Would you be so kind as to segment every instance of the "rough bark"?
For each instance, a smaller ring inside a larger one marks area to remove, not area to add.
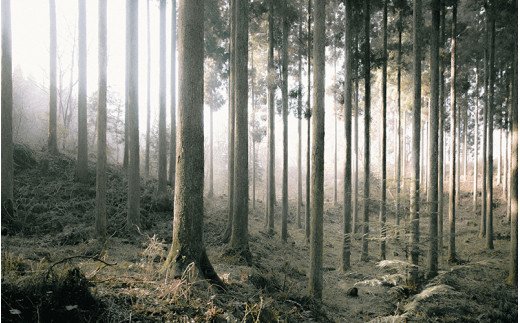
[[[450,231],[449,233],[448,260],[451,262],[456,261],[455,230],[455,226],[456,206],[457,202],[456,197],[456,179],[459,173],[457,171],[457,162],[458,156],[456,144],[458,134],[456,130],[457,118],[457,112],[456,79],[457,76],[456,71],[456,59],[457,55],[456,50],[456,39],[457,31],[456,27],[457,19],[457,2],[455,1],[453,5],[452,12],[451,39],[451,74],[450,81],[451,125],[451,163],[449,203],[449,215],[448,213]]]
[[[1,35],[2,56],[1,63],[1,123],[1,189],[2,211],[2,217],[5,221],[8,216],[13,216],[13,145],[12,124],[13,102],[12,60],[11,10],[10,0],[2,0],[1,5],[1,14],[2,18]]]
[[[167,146],[166,135],[167,137],[166,128],[166,0],[160,0],[159,9],[160,7],[160,30],[159,34],[160,39],[159,60],[159,136],[158,172],[158,197],[165,197],[166,193],[167,177]]]
[[[474,131],[474,163],[473,178],[474,176],[473,185],[473,211],[476,212],[477,210],[478,180],[478,148],[479,150],[478,141],[478,133],[479,125],[478,127],[479,119],[479,101],[480,97],[479,92],[480,91],[479,72],[478,60],[477,58],[476,71],[476,90],[475,88],[476,96],[475,100],[476,104],[475,106]]]
[[[314,20],[313,45],[313,102],[312,125],[313,129],[312,144],[312,169],[311,188],[312,192],[311,203],[311,223],[310,246],[310,264],[308,289],[310,296],[321,301],[322,296],[323,282],[322,262],[323,260],[323,211],[324,193],[323,189],[324,179],[324,137],[325,131],[324,126],[325,62],[325,1],[316,1],[313,13]]]
[[[442,257],[443,251],[443,232],[444,210],[444,193],[445,155],[445,150],[444,119],[446,114],[445,107],[445,88],[444,69],[445,65],[442,59],[440,59],[439,64],[439,122],[438,131],[439,141],[438,150],[439,154],[438,165],[438,241],[438,253],[439,257]],[[441,0],[439,37],[440,37],[439,47],[444,49],[445,39],[445,14],[446,10],[444,0]]]
[[[301,208],[303,196],[302,195],[302,119],[303,115],[302,111],[303,107],[302,103],[302,53],[301,42],[299,42],[298,51],[298,105],[297,109],[298,125],[298,154],[297,158],[298,170],[298,177],[297,181],[298,188],[297,211],[297,223],[298,229],[302,228]],[[298,37],[300,41],[302,38],[302,33],[303,23],[301,18],[303,10],[300,13],[300,18],[298,30]]]
[[[84,183],[88,181],[88,154],[87,121],[87,60],[86,27],[86,0],[78,0],[78,146],[76,171],[75,175],[77,180]]]
[[[307,46],[307,111],[306,115],[307,123],[306,164],[306,192],[305,215],[305,230],[306,240],[309,241],[310,235],[310,146],[310,139],[311,133],[310,129],[311,107],[311,50],[312,46],[311,37],[308,37]],[[311,17],[312,1],[308,0],[308,5],[307,12],[308,16],[307,27],[308,35],[311,36]]]
[[[106,148],[107,144],[106,140],[107,120],[107,0],[99,0],[98,11],[99,16],[98,29],[98,39],[99,43],[98,50],[98,62],[99,66],[98,79],[98,97],[97,126],[97,151],[96,174],[96,219],[95,223],[96,233],[99,238],[105,239],[107,231],[106,204]]]
[[[357,59],[354,63],[355,82],[354,97],[354,128],[353,132],[354,142],[355,159],[354,164],[354,169],[353,192],[352,223],[352,233],[354,234],[358,232],[358,198],[359,170],[359,166],[358,162],[360,158],[358,143],[359,135],[359,78],[358,68],[359,66]],[[355,56],[357,57],[359,53],[358,50],[358,38],[356,34],[354,42],[355,50]]]
[[[495,70],[495,20],[494,13],[488,11],[488,22],[490,31],[489,58],[489,80],[488,103],[488,110],[489,108],[487,119],[488,127],[487,150],[488,157],[487,158],[487,179],[486,183],[487,187],[486,218],[486,247],[489,249],[494,249],[493,241],[494,237],[493,228],[493,129],[494,103]]]
[[[386,194],[386,185],[387,177],[386,166],[387,157],[386,159],[387,135],[386,130],[387,126],[386,122],[387,106],[387,61],[388,57],[387,50],[388,45],[387,36],[388,15],[387,11],[387,0],[385,0],[383,7],[383,52],[382,75],[382,110],[381,114],[382,120],[382,127],[381,166],[381,189],[380,212],[379,217],[381,234],[380,239],[380,259],[382,260],[386,259],[386,205],[387,201]]]
[[[283,242],[287,242],[288,202],[288,108],[288,44],[289,24],[288,19],[286,14],[284,14],[282,25],[282,85],[281,89],[282,95],[282,107],[283,129],[283,159],[282,182],[282,217],[281,238]],[[283,0],[282,4],[286,12],[287,4],[287,0]]]
[[[139,164],[140,155],[139,154],[139,120],[138,115],[139,107],[138,84],[138,0],[127,0],[127,47],[128,53],[126,62],[128,78],[128,86],[126,92],[126,100],[128,108],[129,133],[128,136],[129,147],[128,154],[128,195],[127,226],[128,230],[134,231],[136,226],[140,226],[140,187]]]
[[[489,31],[486,25],[485,39],[484,72],[485,79],[484,84],[484,99],[485,104],[484,106],[483,125],[483,129],[482,160],[482,194],[481,213],[480,226],[479,237],[484,238],[486,234],[486,219],[487,197],[487,187],[486,183],[487,179],[487,138],[488,138],[487,133],[488,130],[487,121],[489,110],[488,102],[487,98],[489,87],[489,55],[488,51]]]
[[[49,122],[48,145],[48,152],[52,154],[58,154],[57,139],[57,43],[56,20],[56,7],[55,0],[49,0],[50,28],[50,55],[49,53],[50,61],[50,78],[49,101]]]
[[[396,208],[396,218],[397,236],[399,236],[399,230],[401,214],[401,173],[402,146],[401,113],[401,76],[402,54],[402,18],[400,12],[399,17],[398,28],[398,42],[397,65],[397,111],[396,116],[397,120],[396,139]]]
[[[169,180],[172,188],[175,189],[176,163],[176,135],[177,129],[176,125],[177,91],[176,75],[177,73],[176,69],[177,63],[177,11],[176,0],[172,0],[171,23],[171,66],[170,81],[171,91],[170,114],[170,147],[169,170]]]

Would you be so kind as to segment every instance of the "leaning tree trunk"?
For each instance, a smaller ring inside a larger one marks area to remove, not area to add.
[[[158,195],[161,197],[165,197],[166,193],[167,177],[167,158],[166,125],[166,0],[160,0],[160,38],[159,63],[160,69],[159,76],[159,139],[158,184]]]
[[[429,127],[431,135],[429,141],[429,174],[428,199],[427,203],[429,208],[428,211],[430,219],[429,235],[430,233],[427,267],[427,276],[431,278],[437,275],[438,267],[438,184],[438,164],[439,154],[438,135],[439,101],[439,37],[440,15],[440,0],[433,0],[431,4],[432,18],[432,24],[430,50],[430,60],[431,72],[430,83],[430,96]]]
[[[412,138],[412,157],[410,199],[410,247],[411,245],[410,259],[412,266],[410,270],[408,280],[412,286],[416,286],[418,278],[418,269],[417,269],[419,258],[419,197],[420,189],[419,182],[420,160],[420,140],[421,136],[420,132],[421,124],[421,54],[420,43],[419,37],[420,33],[421,13],[422,7],[421,0],[414,0],[413,7],[413,81],[414,97],[412,113],[413,117]]]
[[[78,149],[76,173],[76,179],[80,182],[84,183],[88,181],[88,147],[87,124],[87,96],[86,92],[87,88],[87,63],[86,28],[86,0],[79,0],[78,21],[78,105]]]
[[[363,206],[362,246],[361,259],[363,261],[368,261],[369,208],[370,176],[370,97],[370,17],[370,0],[364,0],[364,29],[365,35],[364,58],[365,96],[364,127],[364,188],[363,197],[364,201]]]
[[[150,0],[147,0],[147,108],[146,131],[146,137],[145,160],[145,168],[144,172],[146,177],[150,176],[149,175],[150,165],[150,134],[151,112],[151,80],[150,76],[151,70],[151,46],[150,23]]]
[[[127,27],[128,31],[127,46],[128,53],[126,62],[128,77],[128,87],[126,92],[127,96],[129,131],[128,137],[129,141],[128,160],[128,193],[127,216],[127,229],[131,231],[140,226],[140,187],[139,164],[139,128],[138,113],[139,109],[138,82],[138,0],[129,0],[127,3]]]
[[[282,107],[283,129],[283,161],[282,184],[282,219],[281,238],[283,242],[287,242],[288,202],[288,108],[288,42],[289,24],[287,16],[285,14],[283,19],[282,42],[282,85],[281,89],[282,95]],[[287,0],[283,0],[282,4],[285,9],[287,9]]]
[[[49,122],[48,145],[48,149],[49,153],[54,154],[58,153],[57,140],[57,43],[56,20],[56,7],[55,0],[49,0],[50,26],[50,76],[49,110]]]
[[[451,76],[450,80],[451,110],[451,164],[449,206],[449,224],[450,228],[449,239],[448,255],[450,263],[457,260],[455,244],[455,226],[456,206],[457,202],[456,197],[456,178],[458,174],[457,169],[457,164],[458,154],[456,150],[456,143],[458,135],[456,130],[457,116],[456,76],[457,78],[456,69],[456,37],[457,33],[456,29],[457,17],[457,3],[456,0],[453,4],[451,34]]]
[[[13,96],[12,67],[11,13],[11,9],[10,0],[2,0],[1,7],[2,24],[1,29],[2,38],[1,43],[2,48],[1,71],[2,82],[1,83],[1,177],[2,216],[5,222],[8,216],[13,216],[13,149],[12,126]]]
[[[169,180],[172,188],[175,189],[176,157],[176,134],[177,130],[176,125],[176,115],[177,99],[176,95],[177,87],[176,83],[177,47],[177,15],[176,0],[172,0],[171,23],[171,66],[170,81],[171,91],[170,114],[170,147],[169,170]]]
[[[352,138],[351,133],[352,129],[352,72],[353,74],[352,65],[352,17],[351,13],[352,7],[352,0],[347,0],[345,7],[345,59],[345,73],[344,96],[344,115],[345,137],[345,157],[344,180],[343,219],[343,232],[341,262],[341,270],[345,272],[350,268],[351,244],[351,214],[352,200],[351,181],[352,171],[351,167],[352,147]]]
[[[381,114],[382,118],[382,135],[381,158],[381,195],[379,219],[381,228],[380,247],[380,260],[386,260],[386,179],[386,160],[387,135],[386,131],[387,123],[386,125],[387,102],[386,103],[387,95],[387,58],[388,60],[387,51],[387,27],[388,23],[387,14],[387,0],[385,0],[383,8],[383,54],[382,77],[382,110]]]
[[[98,39],[99,43],[98,56],[99,71],[98,76],[98,97],[97,128],[97,151],[96,174],[96,217],[95,226],[97,236],[103,241],[106,237],[107,229],[106,206],[106,148],[107,144],[106,140],[107,120],[107,0],[99,0],[99,4],[98,8],[99,12]]]
[[[487,187],[486,224],[486,245],[488,249],[494,249],[493,240],[494,239],[493,234],[493,127],[494,105],[495,68],[494,59],[495,61],[495,20],[494,13],[489,12],[488,21],[490,30],[489,67],[489,75],[488,108],[489,109],[487,119],[488,127],[487,150],[488,157],[487,158],[487,179],[486,183]]]
[[[308,290],[311,297],[318,300],[322,299],[323,279],[322,265],[323,255],[323,211],[324,193],[323,189],[324,181],[324,136],[325,132],[324,125],[325,63],[325,1],[316,1],[314,9],[313,58],[314,77],[313,78],[313,102],[312,125],[313,129],[312,148],[312,173],[311,224],[310,247],[310,264]]]
[[[275,195],[275,105],[275,94],[276,86],[274,80],[275,75],[274,56],[274,15],[273,0],[269,0],[269,40],[268,63],[268,163],[267,200],[267,211],[266,222],[269,235],[270,234],[274,234],[274,209],[276,196]]]

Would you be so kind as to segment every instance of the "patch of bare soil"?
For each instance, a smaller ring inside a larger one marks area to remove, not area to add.
[[[472,213],[471,195],[464,195],[457,219],[457,253],[463,264],[451,266],[441,257],[439,276],[423,282],[416,292],[406,285],[407,255],[407,235],[403,228],[397,240],[394,211],[390,209],[386,261],[378,260],[379,226],[377,220],[377,203],[370,203],[370,258],[368,262],[360,262],[361,235],[355,235],[352,244],[352,268],[346,272],[337,271],[341,249],[342,208],[326,203],[324,218],[324,282],[323,303],[317,303],[307,297],[307,271],[309,250],[304,230],[296,228],[296,204],[291,202],[288,243],[282,243],[278,233],[271,237],[265,233],[264,204],[258,200],[256,209],[249,212],[250,247],[253,257],[253,266],[242,266],[238,260],[225,255],[226,246],[221,241],[227,218],[227,198],[221,195],[205,201],[205,241],[209,257],[219,275],[227,284],[229,290],[223,291],[199,279],[189,267],[180,279],[174,279],[162,267],[172,238],[171,205],[154,199],[155,181],[144,181],[141,214],[144,224],[138,239],[125,235],[126,185],[124,173],[121,169],[109,169],[109,240],[103,244],[96,240],[93,233],[95,188],[93,167],[90,182],[85,184],[74,183],[74,161],[66,156],[51,157],[33,152],[24,147],[18,147],[15,160],[17,165],[15,175],[16,217],[2,217],[2,320],[7,322],[36,321],[124,321],[301,322],[426,322],[511,322],[517,319],[517,289],[506,284],[509,247],[509,229],[502,201],[496,200],[495,250],[487,251],[483,240],[478,238],[479,215]],[[424,268],[428,239],[427,215],[421,215],[421,257],[420,270]],[[281,227],[280,213],[276,215],[276,229]]]

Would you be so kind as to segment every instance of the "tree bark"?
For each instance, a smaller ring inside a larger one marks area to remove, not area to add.
[[[274,51],[274,15],[273,0],[269,0],[269,28],[269,40],[268,63],[268,145],[268,157],[269,165],[268,169],[267,194],[268,199],[267,204],[267,217],[266,222],[269,235],[270,234],[274,234],[274,209],[276,196],[275,195],[275,116],[275,93],[276,87],[275,80]]]
[[[99,66],[98,81],[98,97],[97,128],[97,151],[96,174],[96,219],[95,226],[97,236],[102,240],[106,239],[107,229],[106,206],[106,148],[107,144],[106,140],[107,120],[107,0],[99,0],[98,11],[99,20],[98,25],[98,39],[99,43],[98,50],[98,62]]]
[[[128,53],[126,62],[128,78],[128,86],[126,92],[126,98],[128,109],[129,132],[128,137],[129,141],[128,160],[128,198],[127,229],[133,232],[136,226],[140,226],[140,187],[139,164],[140,153],[139,148],[139,123],[138,114],[139,108],[138,85],[138,0],[127,0],[127,47]]]
[[[445,147],[444,120],[446,114],[445,109],[445,94],[444,63],[441,58],[439,61],[439,122],[438,131],[439,141],[438,150],[439,154],[438,165],[438,223],[438,253],[439,257],[442,257],[443,251],[443,231],[444,209],[444,179],[445,167],[444,163],[445,155]],[[439,48],[445,48],[445,14],[446,10],[444,0],[441,0],[440,7],[440,28],[439,33],[440,37]]]
[[[495,68],[494,59],[495,61],[495,17],[493,12],[488,12],[488,22],[490,30],[490,46],[489,50],[490,54],[489,67],[489,78],[488,107],[489,109],[487,119],[488,124],[487,153],[488,154],[487,161],[487,179],[486,183],[487,187],[486,224],[486,245],[489,250],[494,249],[493,241],[494,237],[493,228],[493,127],[494,105]]]
[[[203,201],[204,179],[204,132],[203,121],[204,77],[204,1],[200,0],[180,1],[179,14],[179,83],[179,146],[176,153],[177,165],[172,245],[164,268],[173,267],[173,276],[179,278],[189,265],[193,263],[199,275],[222,287],[224,285],[214,270],[206,254],[203,239],[203,227],[204,205]]]
[[[312,176],[311,183],[312,187],[311,210],[310,260],[310,265],[308,291],[311,297],[318,300],[322,299],[323,279],[322,265],[323,255],[323,210],[324,194],[323,190],[324,178],[324,136],[325,132],[324,125],[325,63],[325,1],[316,1],[313,12],[314,20],[313,47],[313,66],[314,70],[313,85],[313,102],[312,125],[313,129],[312,148]]]
[[[297,212],[297,223],[298,229],[302,228],[301,208],[302,204],[302,138],[302,111],[303,107],[302,102],[302,50],[301,46],[302,34],[303,23],[301,18],[303,14],[303,9],[300,12],[300,18],[298,30],[298,37],[299,41],[298,46],[298,105],[297,109],[298,125],[298,154],[297,158],[298,168],[298,177],[297,181],[298,189]]]
[[[212,108],[210,107],[209,111],[210,119],[210,126],[209,133],[210,137],[209,139],[210,143],[209,160],[209,185],[207,197],[212,198],[214,195],[214,136],[213,131],[214,133],[214,127],[213,123],[214,115],[213,117],[214,112]],[[254,177],[253,180],[254,182]],[[254,201],[253,204],[254,206]]]
[[[159,65],[160,70],[159,73],[159,138],[158,183],[158,196],[162,198],[166,196],[167,174],[167,148],[166,135],[167,137],[166,128],[166,0],[160,0],[160,33]]]
[[[150,77],[151,69],[151,46],[150,23],[150,1],[152,0],[147,0],[147,62],[147,108],[146,131],[146,137],[145,160],[145,176],[147,177],[149,176],[150,162],[150,134],[151,112],[151,87],[150,83],[151,79]]]
[[[364,0],[364,29],[365,35],[364,54],[364,58],[365,98],[364,125],[364,185],[363,198],[364,200],[363,207],[362,245],[361,261],[368,261],[369,208],[370,188],[370,98],[370,67],[371,63],[370,58],[370,0]]]
[[[386,205],[387,201],[386,194],[386,183],[387,179],[386,168],[386,158],[387,136],[386,130],[387,124],[386,125],[387,103],[386,101],[387,97],[387,61],[388,57],[387,52],[388,43],[387,38],[387,27],[388,23],[387,4],[387,0],[384,0],[383,9],[383,52],[382,75],[382,110],[381,114],[382,120],[382,135],[381,158],[381,195],[379,219],[381,228],[380,245],[380,260],[386,260]]]
[[[352,221],[352,233],[354,234],[358,232],[358,198],[359,168],[358,162],[360,158],[358,143],[359,137],[359,81],[359,75],[358,71],[359,65],[358,61],[356,59],[354,70],[355,75],[354,104],[354,132],[353,130],[355,158],[354,167],[355,171],[354,172],[353,194]],[[358,38],[356,34],[355,36],[354,44],[355,48],[355,57],[359,56],[358,47]]]
[[[485,42],[484,68],[485,80],[484,84],[485,88],[484,92],[485,100],[483,122],[483,131],[482,160],[483,158],[482,167],[482,194],[481,217],[480,226],[479,237],[484,238],[486,234],[486,220],[487,198],[487,187],[486,183],[487,179],[487,162],[488,164],[487,156],[488,122],[487,122],[489,110],[489,103],[487,98],[489,89],[489,54],[488,50],[489,44],[489,29],[486,23]]]
[[[439,153],[438,137],[439,113],[439,38],[440,16],[440,0],[433,0],[431,4],[432,20],[430,51],[430,64],[431,68],[430,81],[430,100],[429,123],[430,134],[429,145],[429,178],[428,197],[427,204],[429,208],[430,222],[429,235],[430,233],[427,267],[427,277],[431,278],[437,275],[438,267],[438,165]]]
[[[398,21],[398,42],[397,65],[397,111],[396,116],[397,120],[396,143],[396,232],[398,238],[399,232],[401,212],[401,170],[402,146],[401,113],[401,76],[402,54],[402,14],[400,11]]]
[[[311,128],[310,119],[311,121],[311,52],[312,44],[310,34],[311,36],[311,18],[312,0],[308,0],[308,5],[307,12],[308,16],[307,27],[308,32],[307,51],[307,111],[306,115],[307,123],[307,138],[306,167],[306,183],[305,226],[305,230],[306,240],[309,241],[310,237],[310,152],[311,148],[310,144]]]
[[[78,0],[78,82],[78,150],[76,172],[76,179],[80,182],[84,183],[88,181],[88,147],[87,124],[87,63],[86,28],[86,0]]]
[[[282,4],[284,8],[284,13],[282,31],[282,85],[281,89],[282,95],[282,106],[283,128],[283,161],[282,184],[282,219],[281,238],[283,242],[287,242],[288,202],[288,107],[288,44],[289,24],[286,11],[287,11],[287,0],[283,0]]]
[[[475,108],[474,129],[474,165],[473,176],[474,178],[473,183],[473,211],[476,212],[477,210],[478,181],[478,137],[479,103],[479,93],[480,89],[479,76],[479,71],[478,60],[477,58],[476,71],[476,90],[475,88],[476,96],[475,100],[476,104]]]
[[[449,208],[449,220],[450,230],[449,237],[448,258],[451,263],[457,260],[456,252],[455,237],[456,239],[455,228],[456,204],[457,204],[456,195],[456,180],[458,172],[457,171],[457,162],[458,156],[456,144],[458,134],[456,130],[457,116],[456,75],[456,62],[456,41],[457,31],[456,27],[457,19],[457,1],[455,1],[453,5],[452,14],[451,39],[451,76],[450,80],[451,110],[451,164],[450,185]]]
[[[14,216],[13,209],[13,149],[12,121],[13,105],[13,89],[12,66],[12,43],[11,20],[11,7],[10,0],[2,0],[1,5],[2,26],[1,27],[1,44],[2,48],[1,69],[1,121],[1,183],[2,215],[5,222],[7,216]]]
[[[176,125],[176,118],[177,98],[176,94],[177,88],[176,77],[177,71],[176,72],[177,59],[177,11],[176,0],[172,0],[171,23],[171,66],[170,81],[171,91],[170,114],[170,147],[169,170],[169,179],[172,189],[175,189],[176,164],[176,134],[177,130]]]
[[[48,146],[48,152],[52,154],[58,154],[57,139],[57,43],[56,20],[56,7],[55,0],[49,0],[50,26],[50,86],[49,109],[49,123]]]

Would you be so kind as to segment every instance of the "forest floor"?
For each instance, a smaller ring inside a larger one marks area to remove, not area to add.
[[[1,321],[83,322],[94,321],[121,322],[175,321],[254,322],[288,321],[353,322],[517,322],[517,289],[506,284],[509,250],[510,227],[505,217],[505,205],[499,198],[495,202],[495,250],[486,250],[484,239],[478,238],[479,216],[473,210],[471,194],[463,193],[456,221],[458,264],[447,264],[446,257],[448,240],[444,239],[444,254],[441,258],[439,275],[431,280],[423,280],[414,292],[406,283],[406,239],[397,240],[392,233],[387,240],[387,261],[379,261],[379,231],[377,203],[370,203],[370,258],[368,262],[359,262],[361,242],[359,234],[352,242],[352,268],[347,273],[337,270],[341,248],[342,208],[326,202],[324,216],[324,280],[323,301],[321,305],[306,297],[306,288],[309,248],[305,238],[305,230],[296,228],[296,203],[290,205],[289,242],[282,244],[279,233],[271,237],[265,234],[263,202],[258,201],[249,216],[250,248],[253,255],[253,266],[245,266],[223,255],[226,247],[221,241],[227,218],[227,198],[224,194],[205,201],[205,242],[209,257],[219,275],[227,284],[228,290],[224,292],[194,279],[188,270],[181,279],[172,279],[161,269],[172,237],[172,220],[171,203],[157,201],[154,194],[155,181],[145,181],[142,186],[141,210],[142,226],[139,237],[128,237],[124,230],[126,203],[126,180],[122,169],[110,168],[108,179],[108,217],[110,238],[103,245],[94,238],[95,177],[92,165],[89,184],[74,183],[74,160],[66,156],[50,157],[17,145],[15,152],[15,176],[16,216],[12,218],[2,214],[2,292]],[[420,272],[424,274],[427,248],[428,216],[422,212]],[[388,223],[395,224],[395,209],[389,208]],[[350,296],[353,286],[358,289],[358,296]],[[280,228],[280,217],[277,213],[276,228]],[[444,220],[445,233],[448,227]]]

